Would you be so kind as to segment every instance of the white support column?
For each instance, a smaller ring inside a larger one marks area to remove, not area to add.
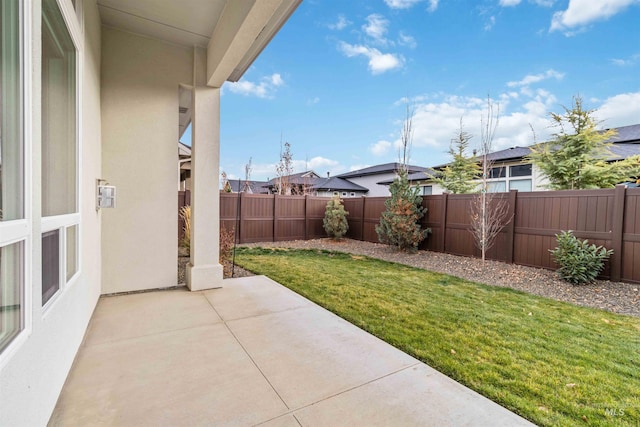
[[[191,166],[192,178],[190,262],[187,267],[186,282],[190,290],[195,291],[222,286],[223,268],[219,263],[219,159],[220,133],[220,88],[198,86],[193,89],[192,114],[192,161]]]

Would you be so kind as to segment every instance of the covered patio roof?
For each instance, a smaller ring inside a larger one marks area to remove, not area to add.
[[[100,298],[87,333],[49,425],[205,425],[326,426],[343,425],[356,426],[397,425],[408,426],[439,425],[445,426],[490,425],[528,426],[532,424],[411,357],[264,276],[224,280],[224,288],[191,293],[180,289]]]
[[[160,2],[156,0],[98,0],[98,5],[103,25],[171,43],[206,50],[207,63],[206,82],[209,86],[220,87],[226,81],[238,81],[303,0],[189,0]],[[192,95],[190,90],[180,90],[179,124],[181,137],[191,120]]]

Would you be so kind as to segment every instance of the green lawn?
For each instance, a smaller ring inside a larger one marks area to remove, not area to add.
[[[256,249],[240,248],[236,262],[245,268],[273,279],[509,409],[540,425],[568,426],[573,425],[640,425],[640,319],[572,305],[508,289],[478,284],[454,277],[369,258],[342,253],[311,250]]]

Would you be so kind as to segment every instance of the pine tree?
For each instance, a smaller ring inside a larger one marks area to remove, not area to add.
[[[462,120],[460,121],[460,128],[455,139],[451,143],[448,153],[452,157],[452,162],[448,164],[445,168],[435,174],[433,181],[447,191],[454,194],[476,193],[478,176],[482,173],[479,165],[475,158],[467,155],[467,151],[471,135],[463,130]]]
[[[323,221],[323,227],[329,236],[335,239],[340,239],[347,233],[348,227],[347,216],[349,212],[345,210],[341,200],[338,196],[334,196],[327,204]]]
[[[549,181],[548,188],[556,190],[600,188],[609,188],[631,179],[636,180],[640,175],[640,156],[635,156],[619,161],[608,163],[607,159],[611,154],[609,148],[612,144],[605,142],[616,135],[614,130],[602,131],[595,129],[598,123],[593,116],[594,110],[585,110],[581,97],[574,97],[571,109],[564,107],[565,112],[561,114],[550,113],[555,124],[560,130],[551,141],[531,147],[531,154],[527,157],[536,167],[542,171]],[[569,127],[572,133],[568,133],[564,127]]]
[[[401,250],[412,252],[416,251],[420,242],[426,238],[429,230],[422,230],[419,221],[427,211],[422,206],[422,199],[419,195],[419,188],[409,184],[406,168],[398,170],[398,175],[390,186],[391,197],[385,201],[386,210],[382,214],[379,225],[375,228],[380,242],[394,246]]]

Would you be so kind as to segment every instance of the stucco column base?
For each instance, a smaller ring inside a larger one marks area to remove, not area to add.
[[[190,262],[186,268],[186,284],[190,291],[197,291],[209,289],[218,288],[222,286],[223,276],[223,266],[219,264],[193,266]]]

